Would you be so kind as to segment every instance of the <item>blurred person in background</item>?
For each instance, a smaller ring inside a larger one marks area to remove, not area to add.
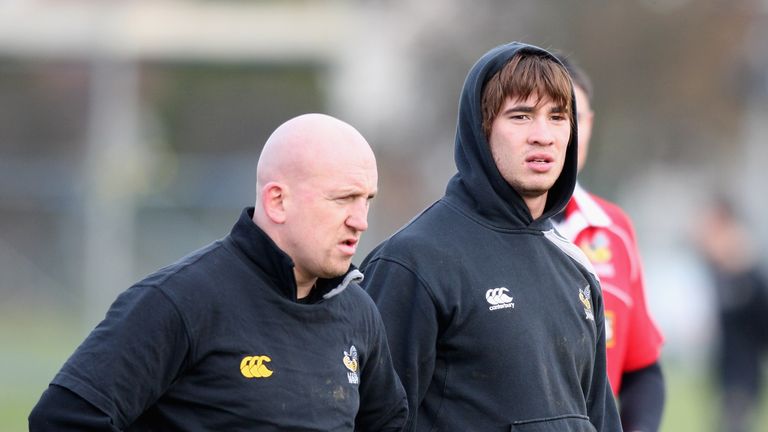
[[[718,301],[719,337],[715,359],[715,368],[720,394],[720,432],[740,432],[763,430],[757,428],[755,412],[758,405],[762,380],[762,364],[768,342],[768,279],[758,266],[758,257],[748,229],[729,200],[723,197],[716,197],[702,213],[695,227],[694,239],[703,258],[708,265]]]
[[[378,189],[375,155],[362,135],[349,124],[323,114],[308,114],[291,119],[276,129],[266,142],[258,162],[255,207],[245,209],[229,235],[138,282],[118,297],[105,317],[64,365],[29,416],[30,431],[136,431],[249,430],[272,431],[399,431],[407,418],[406,395],[392,366],[382,320],[372,300],[358,285],[363,275],[350,264],[361,235],[367,228],[368,205]]]
[[[661,333],[651,318],[646,304],[643,273],[633,225],[626,213],[617,205],[587,191],[577,183],[573,196],[563,212],[556,217],[558,231],[582,249],[593,265],[600,279],[605,305],[605,317],[608,377],[614,393],[618,398],[623,429],[629,432],[656,432],[660,426],[665,398],[665,384],[659,361],[663,339]],[[570,58],[558,55],[573,80],[577,111],[578,137],[578,168],[580,172],[586,162],[592,130],[594,115],[591,106],[593,91],[592,83],[585,71]]]
[[[506,430],[565,431],[618,431],[622,428],[606,375],[603,303],[599,285],[583,252],[555,233],[550,218],[561,211],[571,197],[577,174],[577,142],[571,82],[566,70],[548,51],[529,45],[512,42],[490,50],[472,66],[461,93],[454,156],[458,171],[447,185],[445,195],[370,253],[360,267],[366,275],[364,286],[377,303],[386,325],[394,362],[409,397],[408,431],[483,431]]]

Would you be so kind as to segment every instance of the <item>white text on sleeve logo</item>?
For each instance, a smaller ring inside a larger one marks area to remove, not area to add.
[[[487,290],[486,295],[486,301],[491,305],[488,309],[492,311],[494,310],[506,308],[514,308],[513,298],[505,294],[510,291],[505,287],[500,287],[498,288],[494,288]]]

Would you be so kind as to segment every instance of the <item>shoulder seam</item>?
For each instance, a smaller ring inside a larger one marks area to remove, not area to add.
[[[190,358],[195,359],[197,358],[197,347],[191,334],[191,327],[188,319],[182,312],[177,303],[173,299],[159,283],[145,284],[140,283],[135,286],[143,286],[152,289],[156,289],[169,303],[172,307],[182,323],[185,336],[190,347]]]
[[[426,292],[435,306],[439,304],[433,291],[429,284],[427,282],[419,273],[412,269],[403,261],[399,259],[393,257],[385,256],[380,255],[372,260],[369,264],[378,261],[386,261],[399,266],[415,276]]]

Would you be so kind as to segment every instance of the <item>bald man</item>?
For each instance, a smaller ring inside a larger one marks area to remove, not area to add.
[[[350,264],[362,232],[366,230],[368,207],[378,188],[375,156],[365,139],[350,125],[327,115],[306,113],[279,126],[266,142],[258,163],[255,207],[245,209],[228,236],[150,275],[121,294],[102,321],[64,365],[29,416],[30,430],[146,431],[237,430],[280,431],[400,431],[407,416],[405,393],[392,366],[382,321],[372,301],[357,284],[363,275]]]

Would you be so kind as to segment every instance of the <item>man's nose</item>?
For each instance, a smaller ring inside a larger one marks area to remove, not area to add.
[[[346,224],[358,231],[365,231],[368,227],[367,217],[369,208],[367,199],[362,199],[360,200],[356,200],[351,209],[346,221]]]
[[[553,143],[555,138],[554,130],[554,126],[549,123],[548,119],[540,117],[534,120],[531,126],[529,137],[529,143],[543,145],[549,145]]]

